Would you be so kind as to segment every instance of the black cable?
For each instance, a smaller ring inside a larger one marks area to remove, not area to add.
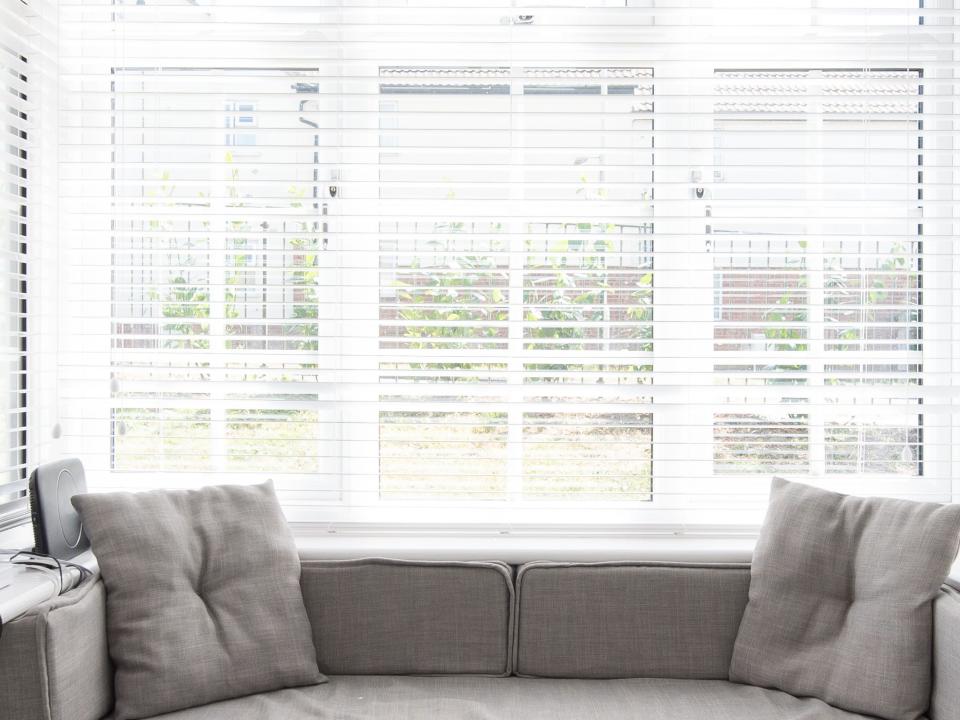
[[[62,595],[64,591],[63,582],[63,565],[77,569],[80,573],[80,577],[78,582],[74,589],[80,586],[88,579],[93,576],[93,572],[89,569],[77,563],[56,558],[49,554],[19,549],[0,549],[0,555],[10,555],[7,561],[12,563],[15,558],[21,555],[43,557],[47,558],[56,562],[59,571],[60,583],[60,587],[58,595]],[[52,569],[50,566],[40,562],[28,562],[19,562],[14,564],[30,566],[45,569]],[[4,622],[2,617],[0,617],[0,636],[2,638]]]
[[[77,569],[81,575],[80,579],[77,584],[77,587],[88,579],[93,576],[93,572],[88,568],[82,565],[69,561],[62,561],[64,565]]]
[[[85,567],[79,564],[57,558],[47,553],[25,550],[0,550],[0,553],[6,554],[13,553],[8,561],[15,564],[46,569],[54,569],[50,565],[40,562],[21,561],[15,562],[16,558],[22,555],[28,557],[46,558],[54,562],[58,571],[60,584],[59,595],[64,593],[63,570],[64,565],[79,570],[80,577],[76,587],[78,587],[90,577],[93,575],[92,571]]]
[[[54,569],[46,563],[34,561],[17,561],[16,559],[21,556],[32,557],[45,557],[54,561],[59,574],[59,588],[58,595],[63,593],[64,584],[63,583],[63,569],[59,559],[53,557],[42,553],[36,553],[24,550],[17,553],[10,558],[8,562],[20,565],[45,569]]]
[[[44,557],[54,561],[57,565],[57,569],[60,573],[60,590],[56,595],[63,595],[63,566],[75,568],[80,571],[80,578],[75,587],[80,587],[89,578],[93,576],[93,571],[77,563],[71,562],[68,560],[62,560],[46,553],[36,552],[29,550],[0,549],[0,555],[9,555],[7,562],[13,563],[13,559],[21,555],[34,555],[37,557]],[[30,567],[37,567],[46,570],[53,570],[50,566],[40,562],[28,562],[22,562],[14,563],[16,565],[26,565]],[[2,617],[0,617],[0,638],[3,638],[3,628],[4,622]]]

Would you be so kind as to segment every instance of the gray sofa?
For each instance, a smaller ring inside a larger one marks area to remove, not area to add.
[[[643,718],[647,720],[836,720],[865,717],[833,708],[819,700],[728,682],[727,675],[735,636],[747,599],[750,566],[738,564],[596,563],[590,564],[539,562],[516,567],[496,562],[408,562],[371,559],[339,562],[303,560],[301,583],[321,670],[330,677],[329,683],[245,697],[163,715],[166,720],[445,720],[534,720]],[[105,638],[105,587],[97,579],[5,626],[0,641],[0,716],[5,720],[101,720],[112,710],[112,673]],[[935,603],[934,675],[929,720],[960,720],[960,593],[945,587]]]

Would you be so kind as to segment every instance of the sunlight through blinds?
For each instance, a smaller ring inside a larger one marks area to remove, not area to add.
[[[74,268],[67,286],[63,404],[66,439],[87,460],[94,486],[131,488],[274,478],[292,519],[372,521],[488,518],[495,522],[642,521],[666,526],[757,522],[773,473],[847,491],[950,500],[956,468],[957,276],[956,20],[953,2],[907,0],[590,0],[517,3],[504,0],[336,0],[267,4],[253,0],[64,0],[61,5],[64,87],[60,117],[65,247]]]
[[[28,519],[26,492],[29,468],[47,457],[53,438],[57,370],[53,318],[54,279],[41,273],[43,267],[55,267],[57,214],[56,161],[56,17],[55,6],[44,0],[0,0],[0,130],[3,134],[0,165],[0,228],[2,280],[0,287],[0,331],[5,339],[0,357],[4,378],[0,407],[0,531]]]

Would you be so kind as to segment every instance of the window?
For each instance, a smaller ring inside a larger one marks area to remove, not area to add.
[[[109,265],[111,398],[109,468],[118,478],[141,473],[231,475],[254,478],[264,473],[283,478],[284,487],[319,488],[330,471],[321,428],[336,421],[320,407],[321,344],[330,331],[319,322],[319,296],[325,276],[320,255],[323,245],[315,150],[309,134],[315,132],[316,69],[306,68],[274,69],[190,68],[166,70],[114,68],[110,91],[111,112],[122,122],[123,132],[112,145],[117,213],[110,217],[110,246],[101,249],[102,262]],[[189,130],[191,141],[180,146],[177,138]]]
[[[51,256],[54,201],[44,195],[50,188],[52,155],[48,151],[51,124],[55,122],[50,93],[49,27],[43,24],[52,17],[48,8],[34,9],[34,4],[19,0],[1,0],[0,5],[0,101],[2,141],[0,145],[0,239],[3,259],[0,289],[0,332],[6,340],[1,355],[4,380],[0,404],[0,531],[19,524],[29,516],[26,497],[28,469],[45,455],[54,423],[49,414],[49,388],[33,388],[32,383],[51,378],[49,289],[38,281],[40,263]],[[49,420],[44,434],[39,433],[40,424]]]
[[[383,497],[451,497],[548,502],[560,500],[650,501],[652,485],[652,418],[643,387],[650,384],[654,282],[651,200],[653,175],[653,72],[643,66],[519,67],[380,67],[379,194],[383,210],[378,222],[379,273],[377,373],[377,412],[379,471],[369,490]],[[606,200],[637,203],[629,221],[603,209]],[[449,120],[451,97],[455,97],[459,118]],[[601,133],[615,138],[596,148]]]
[[[64,424],[67,444],[86,459],[95,487],[149,487],[274,478],[291,519],[313,521],[598,525],[639,522],[667,529],[757,523],[771,474],[780,474],[847,491],[949,500],[957,467],[956,404],[949,388],[960,359],[955,348],[957,269],[953,135],[955,127],[952,9],[907,0],[756,3],[715,0],[693,10],[684,3],[533,4],[521,11],[499,0],[422,7],[386,2],[256,7],[235,0],[74,1],[63,8],[72,68],[64,77],[70,139],[61,168],[77,197],[68,210],[69,246],[83,272],[71,277],[61,373],[69,378]]]
[[[722,474],[749,473],[893,478],[924,477],[924,400],[916,391],[924,376],[924,225],[918,202],[923,201],[923,78],[920,69],[836,69],[717,71],[714,194],[709,207],[715,293],[714,349],[722,360],[713,366],[716,382],[732,389],[723,410],[714,414],[715,471]],[[766,200],[768,217],[743,219],[743,207]]]

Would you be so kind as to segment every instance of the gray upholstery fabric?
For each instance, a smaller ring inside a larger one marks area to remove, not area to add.
[[[585,564],[537,562],[521,566],[517,575],[516,672],[524,676],[590,678],[667,677],[686,679],[727,679],[733,645],[747,599],[750,576],[748,565],[704,565],[631,562]]]
[[[106,591],[102,581],[88,582],[87,592],[77,592],[77,597],[62,596],[45,611],[46,627],[46,649],[47,681],[50,694],[51,720],[77,720],[96,718],[113,708],[113,671],[108,654],[106,624]]]
[[[163,716],[163,720],[851,720],[864,717],[834,709],[816,699],[798,699],[784,693],[719,681],[655,679],[577,680],[455,677],[441,678],[362,676],[333,676],[327,685],[277,692],[234,700]]]
[[[5,720],[49,720],[49,699],[46,692],[45,673],[42,645],[39,637],[42,620],[35,615],[28,615],[4,626],[0,642],[0,716]]]
[[[107,592],[107,636],[110,655],[116,667],[115,688],[117,720],[147,717],[164,712],[246,694],[322,681],[299,586],[300,563],[293,540],[270,483],[261,485],[208,487],[200,490],[74,496],[73,501],[82,518],[101,569]]]
[[[960,536],[960,506],[847,496],[775,478],[766,520],[755,550],[748,602],[736,641],[730,669],[730,680],[783,690],[795,695],[818,697],[836,707],[895,720],[912,720],[925,712],[930,702],[932,643],[932,602],[952,565]]]
[[[960,593],[953,589],[944,589],[934,602],[934,661],[933,684],[930,713],[931,720],[960,720]]]
[[[108,658],[105,627],[105,594],[102,582],[91,580],[72,591],[39,606],[26,615],[4,626],[0,641],[0,714],[4,720],[98,720],[113,707],[112,672]]]
[[[311,622],[321,670],[334,674],[461,674],[504,675],[510,672],[511,625],[513,606],[512,569],[499,562],[410,562],[372,559],[338,562],[304,561],[301,579],[303,597]]]

